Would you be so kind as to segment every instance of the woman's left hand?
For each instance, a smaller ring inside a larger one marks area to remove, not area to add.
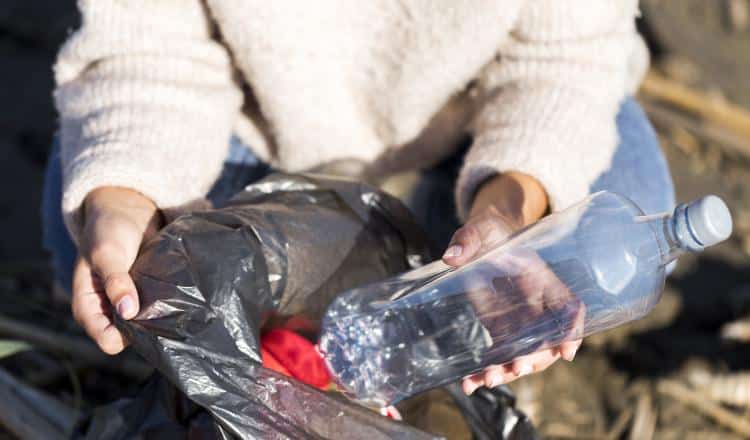
[[[469,262],[480,252],[503,240],[520,228],[541,218],[547,209],[547,197],[540,183],[530,176],[518,173],[505,173],[494,178],[482,185],[475,198],[468,220],[454,235],[443,257],[444,262],[452,266],[461,266]],[[503,365],[492,365],[481,372],[464,378],[463,391],[470,394],[482,386],[493,387],[510,382],[524,375],[545,370],[561,357],[571,362],[581,343],[581,339],[567,342],[556,347],[548,348],[517,358]]]

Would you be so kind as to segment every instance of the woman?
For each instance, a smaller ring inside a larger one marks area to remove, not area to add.
[[[589,1],[585,0],[427,1],[384,0],[360,2],[330,0],[321,2],[226,0],[80,0],[83,24],[62,47],[55,69],[57,85],[55,97],[60,116],[60,146],[49,164],[46,195],[47,240],[62,280],[72,271],[72,307],[75,318],[106,353],[119,353],[127,343],[108,317],[110,306],[126,320],[136,316],[139,298],[128,272],[144,239],[160,228],[165,211],[205,198],[213,186],[241,187],[250,179],[231,173],[232,164],[263,163],[287,172],[332,167],[363,179],[376,180],[406,169],[426,169],[456,153],[465,133],[472,139],[454,188],[457,214],[464,222],[444,254],[446,263],[459,266],[469,260],[487,237],[507,234],[553,210],[562,209],[593,191],[605,188],[625,193],[650,212],[670,209],[673,201],[671,181],[653,132],[631,95],[647,64],[646,52],[634,25],[636,0]],[[562,356],[571,361],[580,342],[570,342],[492,368],[464,380],[464,391],[505,383],[521,375],[544,369]],[[443,200],[452,196],[453,189],[435,195]],[[70,239],[80,254],[73,269],[74,252]],[[61,226],[60,209],[68,232]]]

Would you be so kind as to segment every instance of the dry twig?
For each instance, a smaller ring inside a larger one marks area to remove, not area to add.
[[[750,407],[750,373],[720,374],[716,375],[704,370],[698,370],[692,372],[688,375],[688,379],[693,386],[707,397],[715,401],[732,405],[739,406]]]
[[[739,106],[713,98],[702,92],[690,88],[684,85],[671,80],[652,70],[646,76],[641,86],[640,91],[650,98],[666,102],[688,112],[699,116],[706,120],[733,132],[744,139],[750,139],[750,112]]]
[[[719,424],[741,435],[750,437],[750,422],[740,415],[736,414],[731,411],[724,408],[710,400],[701,394],[677,382],[669,380],[662,380],[657,387],[658,392],[674,399],[687,406],[691,407],[714,420]]]
[[[720,332],[722,339],[731,340],[744,343],[750,342],[750,317],[745,317],[725,324],[721,327]]]
[[[746,0],[724,0],[724,20],[727,28],[733,32],[739,32],[747,29],[750,24],[750,6]]]
[[[653,405],[653,401],[650,388],[642,391],[637,401],[633,424],[630,433],[630,440],[650,440],[653,438],[656,426],[657,416]]]
[[[610,429],[605,438],[607,440],[616,440],[620,438],[622,434],[625,430],[633,415],[633,411],[632,407],[627,406],[623,411],[621,411],[617,418],[613,423]]]
[[[709,121],[701,121],[681,113],[675,110],[653,101],[646,99],[641,102],[648,115],[657,126],[679,127],[701,139],[719,144],[729,152],[750,159],[750,138],[744,138],[719,126]]]

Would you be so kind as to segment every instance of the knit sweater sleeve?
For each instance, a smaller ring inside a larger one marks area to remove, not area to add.
[[[546,190],[553,210],[563,209],[588,194],[590,185],[610,164],[618,141],[615,119],[620,103],[632,82],[632,54],[641,48],[634,21],[638,6],[635,0],[592,1],[588,0],[528,0],[521,11],[514,29],[500,50],[498,59],[487,67],[481,76],[479,87],[486,99],[472,124],[474,141],[460,174],[456,190],[456,198],[460,216],[465,219],[478,185],[494,174],[509,171],[521,172],[536,177]]]
[[[161,208],[176,206],[202,197],[219,174],[226,151],[233,121],[241,103],[241,93],[233,80],[230,57],[226,49],[212,37],[211,23],[200,0],[78,0],[83,24],[61,48],[55,68],[56,88],[54,98],[60,117],[61,156],[63,169],[63,210],[66,223],[76,242],[81,225],[81,205],[87,194],[98,187],[111,186],[131,188],[149,197]]]

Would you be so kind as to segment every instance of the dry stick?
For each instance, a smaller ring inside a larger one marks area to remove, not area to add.
[[[601,440],[604,438],[600,435],[594,434],[585,434],[574,431],[576,430],[571,430],[566,426],[557,426],[553,425],[542,432],[544,438],[567,440]]]
[[[652,440],[656,427],[657,417],[654,411],[650,387],[642,392],[637,402],[635,412],[632,428],[630,432],[630,440]]]
[[[729,31],[735,32],[739,32],[747,29],[750,22],[750,7],[746,0],[724,0],[724,20]]]
[[[628,422],[630,421],[633,415],[633,408],[628,406],[622,411],[620,413],[607,434],[605,438],[607,440],[615,440],[619,439],[627,427]]]
[[[688,377],[688,380],[696,390],[712,400],[716,402],[747,408],[750,407],[750,372],[744,372],[725,374],[712,374],[708,372],[704,374],[693,374]]]
[[[730,131],[715,124],[709,121],[697,121],[692,118],[660,104],[649,100],[642,100],[642,105],[651,119],[657,125],[678,126],[687,130],[702,139],[714,142],[733,153],[739,154],[750,160],[750,138],[743,138]]]
[[[659,393],[666,395],[688,406],[713,419],[722,426],[726,427],[743,436],[750,437],[750,422],[741,416],[730,411],[711,401],[703,395],[677,382],[668,380],[663,380],[658,384],[657,389]]]
[[[667,78],[652,70],[646,75],[639,91],[647,96],[661,101],[665,101],[677,107],[700,116],[708,121],[732,131],[743,138],[750,139],[750,112],[742,107],[715,99],[702,92],[690,88]]]
[[[41,328],[0,315],[0,333],[11,337],[25,341],[37,347],[53,352],[67,354],[76,359],[97,366],[121,373],[133,378],[142,379],[148,376],[152,370],[149,366],[138,360],[119,357],[111,357],[100,351],[94,343],[82,338],[53,332],[49,330]]]

